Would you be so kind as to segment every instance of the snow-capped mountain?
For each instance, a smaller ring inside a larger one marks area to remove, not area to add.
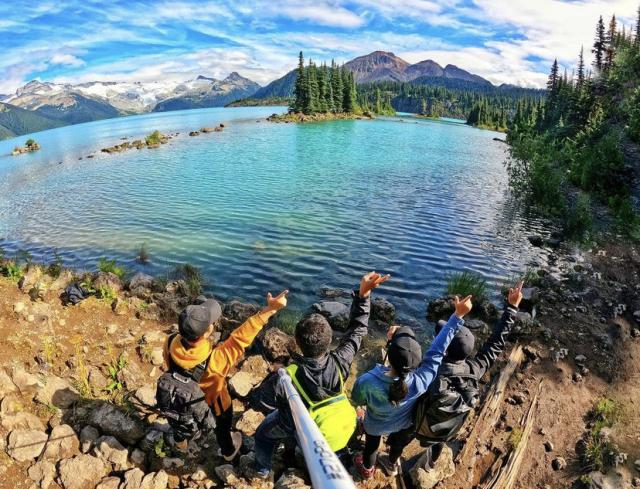
[[[109,106],[120,114],[127,114],[147,112],[155,110],[171,110],[159,105],[171,101],[171,105],[179,105],[182,98],[187,99],[190,106],[207,107],[224,106],[227,102],[230,95],[233,99],[251,96],[261,86],[234,72],[223,80],[200,76],[193,80],[181,81],[129,82],[92,82],[74,85],[42,82],[35,80],[18,89],[15,94],[6,97],[5,102],[29,110],[44,110],[48,108],[57,108],[64,112],[89,100],[100,105]]]

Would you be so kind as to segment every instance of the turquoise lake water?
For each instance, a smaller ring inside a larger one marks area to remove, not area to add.
[[[447,272],[466,269],[481,273],[495,286],[538,257],[525,236],[542,230],[543,223],[521,216],[509,197],[504,166],[506,145],[492,139],[500,135],[450,121],[433,121],[408,117],[298,125],[268,123],[263,118],[281,108],[208,109],[141,115],[59,128],[32,135],[44,148],[38,152],[17,157],[7,156],[15,144],[23,144],[27,136],[0,142],[0,243],[9,255],[22,248],[30,250],[35,259],[50,260],[56,248],[65,264],[92,269],[100,256],[115,258],[132,269],[161,274],[177,263],[189,262],[202,268],[210,285],[208,290],[223,299],[238,297],[262,302],[265,292],[290,288],[292,307],[304,309],[320,297],[316,294],[323,286],[347,288],[356,285],[362,272],[374,269],[394,276],[379,293],[394,302],[405,321],[423,320],[426,301],[442,293]],[[101,154],[100,149],[120,142],[120,138],[141,138],[155,129],[180,135],[158,149],[133,150],[113,155]],[[225,132],[188,137],[188,131],[224,122]],[[146,242],[152,261],[146,267],[135,263],[136,252]]]

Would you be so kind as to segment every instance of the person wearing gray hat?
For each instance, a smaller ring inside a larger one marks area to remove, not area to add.
[[[197,401],[204,400],[215,419],[215,432],[221,455],[226,461],[232,461],[238,453],[242,442],[241,432],[231,432],[233,410],[226,377],[271,317],[286,306],[288,289],[274,297],[268,292],[266,306],[233,331],[226,340],[220,342],[216,345],[211,345],[210,338],[222,315],[222,308],[215,299],[205,299],[186,307],[179,316],[178,325],[178,333],[170,336],[165,344],[164,351],[165,364],[172,376],[167,380],[168,390],[175,389],[163,396],[157,396],[160,404],[161,397],[166,399],[165,405],[170,405],[175,396],[175,392],[184,392],[191,381],[195,381],[204,395]],[[182,427],[182,415],[172,424],[177,425],[174,436],[178,450],[186,452],[188,440],[193,438],[195,430]],[[179,379],[172,386],[171,377]],[[195,400],[185,404],[196,406]],[[186,419],[193,425],[192,420]]]

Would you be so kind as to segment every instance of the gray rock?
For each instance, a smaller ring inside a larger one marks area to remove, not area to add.
[[[101,459],[105,462],[112,464],[114,470],[118,471],[125,470],[128,466],[128,451],[114,436],[102,436],[94,444],[93,455]]]
[[[378,321],[386,325],[392,325],[395,320],[396,310],[394,305],[386,299],[380,297],[376,297],[371,300],[371,320]]]
[[[232,390],[240,397],[246,397],[252,389],[256,386],[261,382],[262,378],[252,373],[240,371],[233,375],[229,381],[229,385]]]
[[[80,436],[80,445],[82,453],[88,453],[91,449],[93,445],[100,436],[99,431],[94,427],[89,425],[81,429]]]
[[[345,331],[348,329],[349,321],[349,316],[350,310],[348,306],[340,302],[334,301],[324,301],[312,305],[312,311],[320,314],[326,318],[332,328],[339,331]]]
[[[130,458],[131,463],[137,466],[141,466],[145,464],[146,459],[146,455],[145,452],[137,448],[131,452],[129,459]]]
[[[27,471],[29,477],[35,484],[38,489],[48,489],[53,482],[57,474],[56,468],[54,464],[47,460],[43,460],[29,467],[28,472]]]
[[[259,308],[258,306],[254,304],[241,302],[237,300],[233,300],[225,304],[223,311],[224,317],[232,321],[239,323],[243,323],[250,317],[254,315],[258,312]]]
[[[586,362],[587,358],[585,355],[576,355],[574,359],[575,363],[579,365],[583,365]]]
[[[522,293],[523,297],[519,307],[520,311],[532,313],[535,306],[539,301],[539,288],[535,287],[522,288]]]
[[[21,462],[33,460],[41,454],[45,446],[48,439],[48,435],[42,431],[34,430],[22,430],[18,429],[13,431],[9,434],[6,453],[15,460]]]
[[[225,485],[229,486],[234,487],[240,482],[237,474],[233,465],[229,464],[215,466],[214,470],[217,476]]]
[[[133,446],[145,436],[144,424],[140,420],[130,416],[113,405],[108,403],[103,403],[92,410],[88,422],[92,425],[99,429],[102,433],[114,436],[125,443]]]
[[[424,489],[431,489],[445,479],[452,476],[455,472],[455,466],[453,460],[453,455],[451,449],[446,445],[432,470],[427,470],[424,469],[428,461],[428,456],[426,452],[419,458],[414,467],[410,470],[409,474],[415,486]]]
[[[98,458],[86,454],[82,454],[72,458],[62,460],[58,466],[60,483],[63,489],[93,489],[97,484],[107,473],[107,468],[103,461]]]
[[[182,468],[186,463],[180,458],[174,458],[166,457],[162,459],[161,464],[162,468],[165,470],[171,471]]]
[[[63,290],[74,280],[74,276],[72,271],[67,269],[63,269],[60,274],[49,286],[49,290],[53,292],[58,292]]]
[[[624,477],[620,474],[613,471],[608,472],[606,475],[598,471],[594,471],[588,474],[588,489],[620,489],[628,487]]]
[[[48,406],[52,405],[61,409],[67,409],[74,403],[80,399],[79,393],[71,385],[66,379],[54,376],[49,376],[44,379],[44,386],[38,390],[35,401]]]
[[[636,459],[634,462],[634,467],[639,473],[640,471],[640,459]]]
[[[545,441],[544,443],[544,447],[546,452],[551,452],[554,450],[554,446],[552,442],[550,441]]]
[[[114,274],[110,272],[98,272],[98,273],[92,284],[93,288],[97,290],[104,287],[109,288],[116,293],[120,292],[123,288],[122,281]]]
[[[129,283],[129,290],[134,291],[139,288],[148,289],[153,289],[155,280],[152,276],[141,272],[137,272],[131,279]]]
[[[18,282],[18,286],[22,292],[26,293],[37,284],[43,280],[44,274],[42,267],[35,265],[29,265],[25,271],[23,275]]]
[[[311,486],[307,485],[304,479],[304,475],[301,471],[297,470],[290,470],[285,471],[275,484],[274,489],[311,489]]]
[[[53,428],[50,435],[43,454],[43,458],[56,461],[62,458],[71,458],[79,453],[79,441],[77,436],[72,427],[66,424],[62,424]]]
[[[167,473],[161,470],[155,473],[151,473],[146,475],[143,479],[140,489],[166,489],[168,485],[168,477]]]
[[[154,347],[151,351],[150,356],[150,360],[152,365],[157,366],[163,365],[164,361],[163,348],[161,347]]]

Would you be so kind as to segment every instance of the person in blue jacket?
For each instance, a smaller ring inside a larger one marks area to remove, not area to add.
[[[471,295],[461,300],[456,296],[454,300],[455,312],[436,337],[427,353],[422,358],[422,350],[411,328],[394,326],[388,332],[387,360],[390,366],[377,365],[357,379],[352,392],[352,400],[357,406],[366,406],[366,413],[364,418],[365,440],[364,450],[354,458],[354,464],[363,479],[371,479],[374,475],[377,461],[389,476],[397,475],[399,457],[404,449],[414,437],[414,407],[419,397],[426,392],[429,386],[436,376],[448,346],[454,337],[459,327],[464,324],[463,317],[472,310]],[[377,455],[382,436],[388,436],[387,443],[390,447],[388,459],[381,457],[379,461]]]

